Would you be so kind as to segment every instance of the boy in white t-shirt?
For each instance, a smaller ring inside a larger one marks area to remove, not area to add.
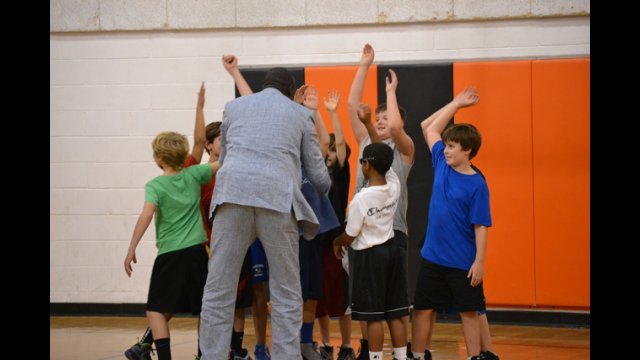
[[[342,258],[342,246],[351,246],[354,256],[350,258],[353,281],[351,301],[352,319],[366,321],[368,326],[367,334],[370,359],[383,359],[382,350],[384,335],[383,319],[387,321],[394,349],[394,359],[406,360],[406,335],[401,317],[408,315],[408,304],[402,254],[400,248],[392,241],[393,235],[393,216],[396,210],[400,193],[400,181],[391,167],[394,155],[392,149],[384,143],[372,143],[364,148],[360,161],[363,174],[368,181],[368,186],[356,194],[349,205],[347,222],[345,232],[334,240],[334,253],[338,258]]]

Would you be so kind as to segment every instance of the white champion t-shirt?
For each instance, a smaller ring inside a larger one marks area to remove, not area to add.
[[[361,189],[354,197],[348,207],[348,216],[345,231],[348,236],[356,237],[350,246],[355,250],[363,250],[383,243],[393,237],[393,219],[398,203],[400,192],[400,182],[395,172],[390,167],[385,176],[387,184],[376,186],[371,186]]]

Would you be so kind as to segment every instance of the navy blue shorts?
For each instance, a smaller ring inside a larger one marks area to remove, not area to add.
[[[299,252],[300,274],[302,294],[303,301],[312,300],[320,300],[322,296],[322,247],[323,239],[322,234],[316,236],[313,240],[307,240],[302,237],[299,238]]]
[[[269,279],[268,265],[266,255],[263,247],[259,239],[256,239],[249,248],[249,252],[251,268],[251,284],[257,284],[267,282]]]

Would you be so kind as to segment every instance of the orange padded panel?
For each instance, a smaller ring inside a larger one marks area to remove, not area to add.
[[[534,60],[532,65],[534,196],[536,271],[536,297],[538,305],[590,307],[590,60],[586,59]]]
[[[358,145],[350,125],[347,107],[348,97],[352,82],[358,68],[357,66],[338,66],[334,67],[305,67],[305,83],[319,88],[319,108],[323,119],[329,132],[333,132],[333,127],[330,116],[324,106],[323,99],[327,96],[327,92],[332,89],[338,90],[340,96],[338,107],[338,114],[346,141],[352,151],[349,160],[351,178],[349,196],[349,200],[353,197],[358,159]],[[377,65],[371,65],[368,71],[364,89],[362,102],[369,104],[373,112],[378,103],[377,96]]]
[[[486,176],[489,188],[493,226],[489,230],[485,268],[485,292],[487,303],[491,305],[503,305],[530,306],[535,304],[533,195],[531,107],[531,61],[504,61],[495,62],[455,63],[453,68],[454,86],[454,96],[468,86],[473,85],[477,87],[481,100],[476,106],[459,110],[454,119],[455,123],[465,122],[475,124],[482,136],[482,144],[477,156],[472,161]]]

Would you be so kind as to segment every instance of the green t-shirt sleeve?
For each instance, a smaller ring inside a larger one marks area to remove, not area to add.
[[[212,169],[210,164],[203,164],[201,165],[192,166],[184,170],[189,171],[196,180],[201,184],[205,184],[211,181],[213,174]]]
[[[145,202],[149,202],[153,203],[157,208],[158,205],[158,195],[155,188],[149,183],[148,182],[145,186]]]

